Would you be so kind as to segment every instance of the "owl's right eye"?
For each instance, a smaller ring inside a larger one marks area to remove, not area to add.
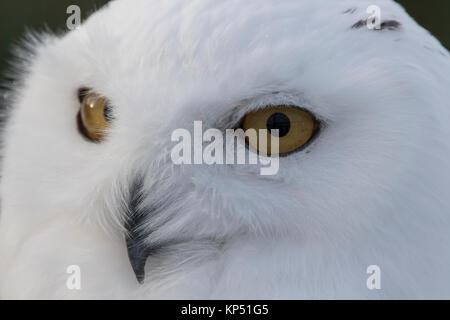
[[[78,124],[81,134],[89,140],[93,142],[101,142],[106,138],[111,121],[110,112],[110,106],[107,99],[87,89],[79,89],[80,110],[78,116]]]

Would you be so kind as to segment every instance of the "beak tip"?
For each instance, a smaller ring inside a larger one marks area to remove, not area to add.
[[[135,271],[135,275],[138,283],[141,284],[143,284],[145,277],[145,273],[139,273]]]
[[[137,280],[139,284],[143,283],[145,279],[145,269],[146,261],[148,256],[145,252],[145,250],[128,239],[127,238],[127,243],[128,255],[132,268],[135,274]]]

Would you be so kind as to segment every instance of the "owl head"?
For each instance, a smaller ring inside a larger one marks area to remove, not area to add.
[[[52,292],[65,296],[62,279],[67,264],[85,263],[90,280],[85,291],[93,295],[118,291],[170,297],[174,292],[196,297],[303,297],[368,296],[363,278],[366,266],[379,263],[390,279],[383,294],[398,296],[407,292],[441,294],[450,287],[444,268],[450,261],[448,228],[450,224],[450,125],[450,61],[448,52],[426,31],[416,24],[399,5],[387,0],[375,1],[380,9],[378,28],[370,28],[367,9],[374,1],[290,1],[138,1],[113,1],[75,30],[62,36],[48,35],[28,38],[19,80],[15,82],[3,136],[1,180],[0,265],[3,292],[34,295]],[[222,143],[213,154],[234,155],[243,145],[247,156],[257,155],[268,164],[276,157],[279,165],[275,175],[261,175],[261,163],[195,163],[195,140],[203,155],[231,129],[279,129],[279,150],[262,156],[258,146],[249,144],[249,138],[239,139],[231,151]],[[181,129],[192,138],[180,154],[185,158],[191,151],[192,163],[174,161],[172,154],[182,140],[173,137]],[[115,280],[116,290],[103,277]],[[195,123],[201,123],[201,131],[196,132]]]

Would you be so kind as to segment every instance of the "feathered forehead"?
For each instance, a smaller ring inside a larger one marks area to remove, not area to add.
[[[295,1],[291,0],[281,1],[212,1],[208,0],[192,1],[138,1],[115,1],[97,13],[72,36],[78,40],[81,51],[99,67],[101,71],[111,67],[126,74],[139,70],[156,73],[161,77],[176,73],[176,79],[182,79],[188,75],[190,79],[207,75],[212,77],[222,73],[230,73],[236,70],[249,69],[256,65],[277,70],[275,74],[289,74],[290,70],[298,72],[298,68],[314,61],[330,59],[339,54],[343,57],[360,54],[361,47],[374,41],[373,35],[360,27],[369,16],[365,10],[373,3],[369,1]],[[389,31],[398,31],[407,17],[399,6],[390,1],[377,1],[382,9],[381,21],[384,34],[377,40],[386,41],[399,36],[395,34],[389,35]],[[324,11],[324,3],[331,4]]]

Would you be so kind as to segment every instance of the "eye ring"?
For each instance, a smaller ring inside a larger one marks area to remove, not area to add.
[[[271,130],[275,128],[279,130],[279,151],[272,154],[276,154],[280,157],[286,157],[294,153],[302,151],[309,146],[318,136],[322,128],[322,124],[313,113],[304,108],[293,105],[268,105],[264,107],[247,113],[240,121],[239,127],[245,131],[249,129],[256,129],[257,133],[257,143],[249,141],[246,135],[246,147],[256,152],[268,155],[272,155],[270,148],[271,138]],[[267,129],[267,146],[264,151],[259,148],[261,143],[259,133],[260,129]]]
[[[112,117],[111,114],[111,107],[108,99],[97,94],[91,90],[86,88],[80,88],[78,91],[78,99],[80,103],[80,109],[77,115],[77,124],[79,132],[87,139],[92,142],[98,143],[104,141],[111,126]]]

